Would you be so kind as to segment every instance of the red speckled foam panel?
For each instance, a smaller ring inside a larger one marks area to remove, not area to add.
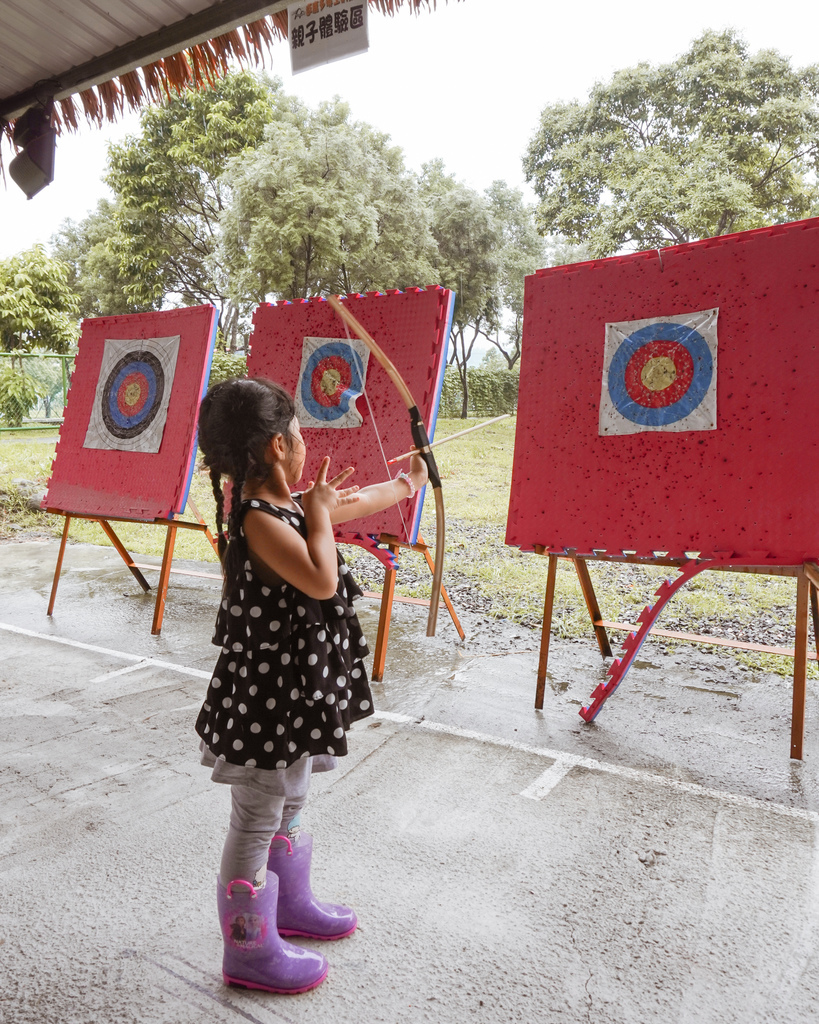
[[[816,412],[819,389],[819,218],[628,256],[542,270],[526,279],[520,397],[506,543],[530,550],[537,544],[557,552],[572,547],[580,553],[633,551],[645,556],[662,551],[679,558],[686,552],[791,565],[819,556],[819,436]],[[606,323],[677,316],[718,307],[716,379],[716,429],[645,432],[600,436],[600,412]]]
[[[83,322],[75,368],[72,375],[65,414],[44,505],[64,511],[149,521],[183,512],[193,470],[198,407],[207,385],[216,329],[217,313],[213,306],[207,305],[159,312],[88,319]],[[180,340],[161,445],[157,453],[83,447],[94,404],[106,338],[134,340],[178,336]]]
[[[432,439],[442,383],[454,296],[448,289],[432,288],[348,296],[342,300],[394,364],[410,388]],[[355,401],[363,421],[359,427],[343,428],[302,427],[308,451],[303,484],[313,478],[323,456],[331,455],[330,474],[353,464],[357,469],[350,482],[362,486],[388,478],[381,450],[382,445],[387,460],[413,448],[407,408],[380,363],[370,354],[366,371],[366,394]],[[275,380],[293,394],[298,386],[304,337],[348,340],[344,324],[326,301],[317,298],[293,303],[263,304],[256,310],[248,364],[250,376],[263,376]],[[365,537],[388,533],[415,542],[423,502],[423,491],[410,500],[373,515],[336,530],[337,539],[359,544]],[[393,474],[409,466],[408,460],[389,468]]]

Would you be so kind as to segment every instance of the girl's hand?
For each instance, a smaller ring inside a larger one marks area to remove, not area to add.
[[[409,473],[415,486],[416,490],[420,490],[428,482],[428,469],[426,463],[420,454],[416,454],[411,456]]]
[[[347,468],[328,481],[327,474],[331,458],[327,455],[322,461],[317,474],[316,480],[309,483],[302,493],[302,498],[306,512],[324,509],[330,515],[338,508],[358,501],[358,486],[340,489],[340,485],[354,473],[354,467]]]
[[[306,538],[278,518],[252,508],[247,511],[244,524],[249,553],[280,577],[310,596],[319,600],[330,599],[336,592],[338,584],[338,563],[332,517],[343,506],[358,502],[357,486],[346,488],[340,487],[355,470],[350,466],[328,481],[327,475],[330,459],[326,456],[320,465],[315,481],[311,481],[302,493],[307,533]]]
[[[383,510],[402,501],[410,495],[406,480],[389,479],[380,483],[368,485],[352,498],[341,501],[331,515],[331,523],[338,524],[358,518],[363,518]],[[411,457],[410,470],[406,475],[410,478],[416,491],[427,483],[428,473],[426,464],[420,455],[416,455]],[[350,501],[357,502],[352,511],[340,507]],[[335,481],[340,482],[348,476],[349,470],[338,476]],[[349,492],[337,492],[342,495]]]

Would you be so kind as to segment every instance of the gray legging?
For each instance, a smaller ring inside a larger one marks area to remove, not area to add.
[[[270,844],[274,835],[287,835],[289,824],[296,818],[306,802],[311,772],[310,759],[303,759],[286,769],[264,773],[271,778],[264,790],[252,786],[231,784],[231,800],[232,804],[229,829],[223,850],[220,868],[220,879],[223,885],[235,879],[243,879],[262,884]]]

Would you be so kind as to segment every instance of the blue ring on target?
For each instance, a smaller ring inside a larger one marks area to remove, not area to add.
[[[123,428],[129,428],[139,425],[150,413],[154,406],[157,390],[156,376],[151,366],[143,360],[137,360],[120,369],[110,387],[108,398],[108,409],[114,423]],[[123,413],[119,406],[118,398],[120,389],[126,378],[133,374],[141,374],[145,379],[148,386],[148,396],[137,413],[129,415]]]
[[[301,388],[301,396],[304,407],[315,419],[329,421],[338,419],[348,414],[352,402],[363,393],[364,365],[357,351],[348,342],[327,342],[310,355],[302,377]],[[338,406],[324,406],[315,401],[312,392],[312,382],[313,374],[321,361],[334,356],[342,359],[350,366],[351,378],[349,386],[340,396]]]
[[[713,378],[713,359],[707,343],[700,333],[684,324],[659,322],[639,329],[624,339],[611,360],[608,376],[608,388],[614,406],[623,417],[641,426],[665,426],[683,419],[696,409],[706,396]],[[626,370],[631,359],[640,348],[652,341],[674,341],[684,346],[691,356],[694,368],[692,380],[686,393],[675,402],[663,407],[650,408],[638,404],[628,393],[625,380]]]
[[[159,359],[150,352],[135,351],[125,355],[115,364],[106,381],[103,391],[101,409],[104,425],[118,439],[134,438],[147,429],[156,416],[161,406],[165,385],[164,373]],[[130,415],[121,410],[118,403],[120,389],[128,376],[139,375],[148,386],[148,395],[137,411]]]

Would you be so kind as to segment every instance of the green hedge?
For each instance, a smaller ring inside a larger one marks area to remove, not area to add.
[[[517,405],[519,377],[517,372],[504,369],[467,368],[467,383],[469,395],[468,416],[473,417],[495,416],[516,411]],[[463,392],[460,377],[456,368],[451,366],[445,372],[440,405],[439,415],[445,418],[458,418],[462,415]]]
[[[247,376],[247,367],[246,356],[231,354],[217,348],[213,356],[209,381],[209,386],[231,378],[238,377],[242,378]]]

